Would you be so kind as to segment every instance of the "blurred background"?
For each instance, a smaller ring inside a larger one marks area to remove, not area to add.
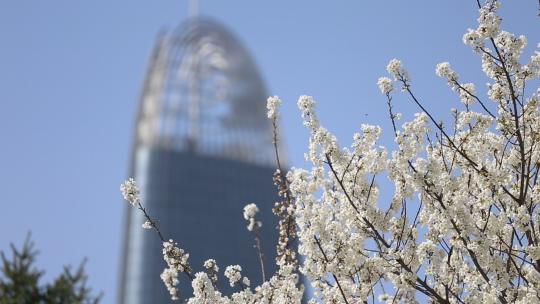
[[[83,258],[88,258],[89,285],[96,291],[104,291],[103,303],[115,303],[119,277],[124,207],[118,187],[127,175],[137,105],[150,54],[159,30],[174,28],[188,17],[188,2],[179,0],[145,1],[78,1],[60,0],[40,1],[21,0],[0,2],[0,238],[0,250],[6,250],[11,242],[20,245],[29,231],[40,251],[36,265],[47,270],[45,279],[56,276],[65,264],[78,265]],[[450,107],[460,107],[459,100],[434,73],[435,65],[442,61],[450,61],[463,80],[476,82],[479,92],[484,92],[486,79],[481,70],[479,58],[460,40],[467,27],[476,27],[477,10],[475,1],[361,1],[317,2],[305,0],[291,1],[214,1],[199,2],[199,14],[217,19],[236,35],[251,53],[271,94],[283,98],[282,131],[290,166],[304,166],[303,153],[307,150],[308,135],[302,124],[296,105],[298,95],[313,95],[318,102],[318,115],[323,125],[336,134],[342,145],[348,145],[361,123],[379,124],[385,131],[381,144],[392,145],[391,131],[384,97],[376,86],[377,78],[386,74],[386,63],[393,58],[400,58],[412,76],[414,90],[426,105],[442,120],[448,119]],[[504,30],[528,36],[529,44],[523,57],[527,59],[540,39],[538,2],[533,0],[505,1],[501,9]],[[404,120],[409,120],[417,110],[404,95],[395,97],[396,111],[404,113]]]

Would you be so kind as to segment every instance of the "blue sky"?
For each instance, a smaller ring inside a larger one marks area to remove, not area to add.
[[[149,55],[158,31],[164,28],[173,28],[187,17],[187,1],[170,0],[154,1],[132,0],[126,1],[19,0],[0,2],[0,205],[3,217],[0,221],[0,250],[7,249],[10,241],[20,245],[29,230],[41,252],[37,264],[47,270],[47,278],[59,273],[63,264],[78,264],[84,257],[88,258],[87,268],[93,288],[105,292],[104,304],[115,301],[124,205],[120,198],[119,185],[126,176],[135,111]],[[252,53],[271,93],[283,98],[283,127],[291,165],[302,166],[308,134],[302,125],[296,105],[297,96],[304,94],[316,96],[321,123],[337,135],[342,144],[349,144],[352,133],[358,130],[361,123],[380,124],[386,131],[382,143],[391,144],[391,126],[387,116],[385,100],[376,87],[377,78],[385,73],[386,62],[395,57],[402,59],[412,76],[414,89],[427,107],[442,119],[448,116],[448,109],[459,106],[458,100],[434,74],[435,64],[449,60],[465,81],[475,81],[481,92],[487,79],[481,75],[479,60],[461,41],[463,31],[476,25],[476,5],[474,0],[406,1],[260,1],[201,1],[200,14],[214,17],[234,32]],[[538,2],[533,0],[503,1],[503,28],[528,37],[527,58],[540,40],[540,19],[537,15]],[[395,98],[397,108],[408,120],[416,110],[404,95]]]

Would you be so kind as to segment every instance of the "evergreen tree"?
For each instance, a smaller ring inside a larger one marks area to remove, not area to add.
[[[69,266],[65,266],[62,273],[50,283],[42,284],[41,280],[45,272],[36,268],[34,265],[38,251],[34,249],[34,244],[28,236],[23,246],[19,251],[12,243],[11,246],[12,257],[9,259],[4,252],[0,252],[1,263],[0,272],[0,304],[53,303],[57,304],[70,303],[98,303],[102,295],[95,296],[91,293],[91,289],[87,285],[87,276],[84,269],[84,260],[74,272]]]

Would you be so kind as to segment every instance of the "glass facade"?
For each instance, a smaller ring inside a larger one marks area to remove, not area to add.
[[[273,168],[231,160],[197,155],[189,152],[165,151],[158,149],[142,149],[137,152],[137,170],[134,177],[139,181],[144,202],[151,215],[159,220],[160,229],[190,253],[190,262],[195,271],[201,271],[203,262],[209,258],[214,258],[223,271],[227,265],[241,264],[244,274],[250,278],[253,284],[260,282],[261,274],[256,252],[254,246],[254,237],[246,228],[247,223],[242,216],[243,207],[248,203],[256,202],[261,210],[259,219],[263,221],[262,236],[268,274],[273,272],[277,234],[275,228],[276,220],[271,211],[276,195],[276,189],[272,182]],[[170,295],[158,276],[166,265],[161,254],[161,243],[155,232],[141,229],[144,219],[136,209],[130,208],[127,228],[129,233],[126,251],[125,275],[123,285],[123,303],[169,303]],[[184,297],[190,294],[191,286],[186,276],[180,276],[181,293]],[[221,290],[229,290],[227,278],[221,277]]]

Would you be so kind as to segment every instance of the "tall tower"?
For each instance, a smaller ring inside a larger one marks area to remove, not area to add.
[[[226,265],[241,264],[254,285],[260,281],[261,275],[252,235],[246,230],[246,223],[242,217],[243,206],[254,201],[261,210],[263,247],[265,251],[267,274],[274,269],[275,245],[277,237],[274,227],[277,222],[270,211],[276,198],[276,189],[272,182],[274,167],[273,148],[271,140],[271,125],[266,118],[265,109],[266,91],[262,80],[251,57],[236,38],[222,26],[211,19],[192,18],[175,30],[161,35],[158,39],[151,58],[140,102],[136,126],[130,173],[140,184],[143,203],[158,223],[166,238],[172,238],[190,253],[190,262],[195,271],[201,270],[204,260],[214,257],[223,271]],[[121,303],[168,303],[170,297],[159,277],[165,265],[161,252],[162,246],[156,235],[141,228],[144,219],[138,211],[130,207],[127,212],[119,299]],[[184,276],[180,276],[181,297],[190,296],[190,281]],[[221,277],[221,287],[227,289],[225,279]]]

